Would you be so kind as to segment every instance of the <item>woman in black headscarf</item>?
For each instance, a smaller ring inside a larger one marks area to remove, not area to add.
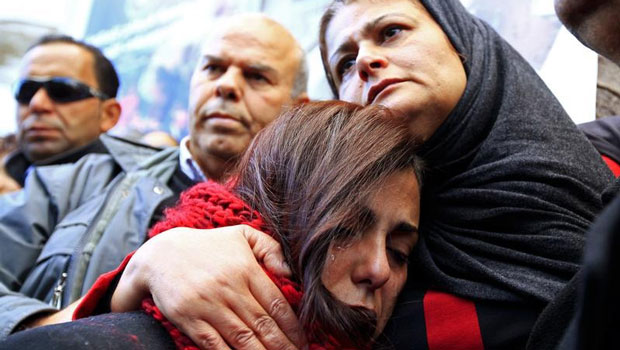
[[[538,314],[564,287],[578,269],[586,230],[602,206],[600,195],[613,179],[594,149],[577,129],[555,98],[526,61],[488,25],[468,13],[458,0],[404,0],[384,1],[334,1],[323,16],[320,33],[322,58],[330,85],[338,98],[358,103],[384,105],[409,117],[412,133],[424,143],[419,153],[427,162],[430,169],[425,177],[420,236],[416,260],[412,268],[419,268],[419,273],[410,273],[410,282],[393,317],[391,343],[409,348],[522,348]]]

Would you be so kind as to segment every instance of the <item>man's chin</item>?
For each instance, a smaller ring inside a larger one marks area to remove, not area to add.
[[[55,143],[47,142],[37,142],[39,143],[29,144],[22,148],[22,152],[30,162],[40,162],[60,154],[67,151],[67,148],[62,146]]]
[[[238,145],[216,145],[205,148],[206,153],[216,157],[224,161],[233,161],[238,159],[243,153],[247,147],[243,147]]]
[[[246,137],[242,137],[234,135],[219,135],[216,137],[212,137],[206,140],[201,147],[205,152],[206,154],[210,154],[223,160],[236,159],[243,154],[249,145],[250,141]]]

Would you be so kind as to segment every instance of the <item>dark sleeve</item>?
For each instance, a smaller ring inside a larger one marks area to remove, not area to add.
[[[71,322],[41,327],[20,332],[10,336],[0,343],[0,350],[17,349],[44,350],[89,349],[132,350],[136,349],[166,350],[176,350],[175,344],[158,321],[142,312],[130,312],[128,313],[112,313],[86,318]]]
[[[620,116],[615,116],[613,117],[607,117],[579,125],[579,129],[584,133],[589,140],[600,153],[612,159],[617,163],[620,163]]]
[[[620,341],[617,336],[616,332],[620,327],[620,304],[617,297],[620,293],[620,257],[617,253],[620,248],[620,196],[616,196],[613,202],[609,205],[592,226],[588,234],[588,243],[584,254],[583,281],[579,288],[579,297],[576,312],[571,325],[564,338],[559,348],[568,350],[579,349],[616,349],[620,347]]]

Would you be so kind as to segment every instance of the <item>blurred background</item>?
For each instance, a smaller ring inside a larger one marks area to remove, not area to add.
[[[52,32],[65,33],[99,46],[114,63],[121,78],[119,98],[123,107],[121,120],[112,133],[129,136],[133,133],[163,130],[179,139],[187,133],[187,104],[189,80],[197,58],[200,39],[216,17],[242,12],[261,11],[279,21],[293,33],[306,50],[310,67],[309,96],[315,99],[326,99],[332,96],[323,75],[317,41],[319,20],[328,0],[24,0],[16,1],[0,0],[0,137],[15,131],[15,103],[11,91],[11,84],[17,79],[19,60],[29,45],[41,35]],[[529,61],[560,100],[574,121],[578,123],[613,114],[620,115],[620,70],[583,46],[561,26],[553,10],[553,0],[461,0],[470,11],[488,22],[498,31]]]

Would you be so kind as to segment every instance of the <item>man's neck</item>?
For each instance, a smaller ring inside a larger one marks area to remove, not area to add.
[[[209,179],[220,183],[224,181],[227,174],[234,164],[234,162],[230,160],[222,160],[221,158],[210,155],[206,155],[198,159],[194,157],[195,160],[200,167],[205,176]]]
[[[204,153],[196,151],[192,147],[191,141],[188,139],[186,145],[192,159],[199,167],[205,177],[210,180],[217,182],[224,182],[228,173],[235,165],[236,161],[232,159],[225,159],[209,153]]]
[[[35,165],[50,165],[68,163],[72,163],[78,161],[82,157],[87,154],[95,153],[104,154],[109,152],[99,138],[98,138],[89,143],[46,158],[44,159],[34,161],[30,160],[31,163]]]
[[[52,165],[68,163],[73,163],[79,160],[83,155],[94,153],[108,153],[108,150],[98,137],[97,139],[91,143],[81,147],[67,151],[57,155],[52,156],[37,162],[31,162],[22,151],[13,152],[6,160],[5,165],[6,172],[22,186],[24,185],[27,172],[32,165]]]

